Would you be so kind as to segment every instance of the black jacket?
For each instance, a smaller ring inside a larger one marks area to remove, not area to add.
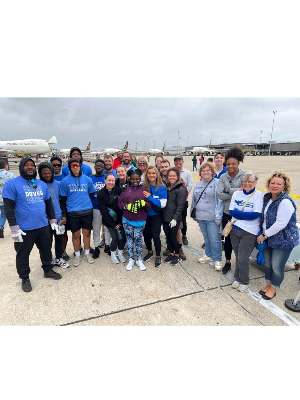
[[[183,185],[183,181],[179,181],[172,187],[167,187],[167,203],[163,213],[163,222],[170,222],[173,218],[179,223],[182,219],[182,214],[185,204],[186,190]]]
[[[118,204],[118,200],[121,193],[121,188],[116,186],[115,186],[112,193],[109,193],[106,187],[105,187],[98,191],[97,198],[98,203],[101,215],[102,215],[102,221],[104,226],[114,228],[118,225],[122,223],[122,210],[119,209]],[[110,216],[108,208],[112,209],[117,215],[116,221]]]

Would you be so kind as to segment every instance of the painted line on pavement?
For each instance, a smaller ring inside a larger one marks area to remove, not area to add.
[[[264,300],[260,294],[249,287],[245,292],[249,296],[256,301],[262,306],[275,315],[289,326],[300,326],[300,322],[287,313],[279,307],[270,301]],[[204,254],[196,249],[192,245],[187,245],[186,248],[194,254],[199,257],[203,257]],[[224,276],[221,271],[219,271],[223,276],[231,282],[234,280],[234,276],[229,272]],[[212,262],[206,263],[214,269],[214,265]]]

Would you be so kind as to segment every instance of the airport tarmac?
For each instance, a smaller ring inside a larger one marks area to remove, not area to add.
[[[59,325],[110,326],[138,325],[149,326],[273,326],[300,325],[300,313],[294,313],[284,307],[285,299],[294,299],[300,289],[299,272],[292,263],[286,265],[285,279],[275,298],[269,302],[262,299],[258,292],[265,285],[263,267],[259,266],[251,258],[250,277],[250,287],[246,293],[241,293],[231,287],[234,270],[234,258],[232,270],[226,275],[216,271],[211,264],[200,264],[196,261],[203,253],[203,239],[196,222],[188,217],[188,233],[189,245],[183,247],[188,259],[175,266],[162,263],[161,267],[155,268],[153,258],[146,263],[147,271],[141,271],[135,266],[132,271],[125,271],[125,265],[113,265],[101,248],[100,258],[90,265],[83,260],[78,268],[72,267],[72,258],[68,269],[55,268],[63,277],[58,281],[44,279],[37,249],[33,249],[30,260],[31,270],[30,277],[33,289],[30,293],[23,292],[15,267],[15,253],[7,222],[5,228],[5,238],[1,240],[1,288],[0,326],[55,326]],[[271,170],[282,169],[292,176],[292,194],[300,197],[300,187],[296,185],[298,170],[296,166],[300,159],[298,156],[248,157],[241,166],[242,169],[250,169],[259,174],[258,187],[264,188],[264,180]],[[192,171],[192,157],[186,155],[184,166]],[[72,242],[69,238],[67,251],[70,256],[73,252]],[[295,198],[298,220],[300,206],[299,199]],[[198,171],[193,171],[194,185],[197,181]],[[166,245],[162,233],[161,237],[163,249]],[[12,166],[11,171],[18,174],[18,169]],[[154,164],[154,157],[150,157],[150,164]],[[173,163],[173,156],[167,157]]]

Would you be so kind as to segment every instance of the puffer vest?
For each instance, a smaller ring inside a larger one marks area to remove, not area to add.
[[[279,195],[274,202],[272,202],[268,208],[266,216],[266,229],[270,228],[276,221],[278,208],[282,200],[287,199],[291,201],[295,210],[290,219],[286,227],[273,236],[268,237],[268,247],[272,248],[285,249],[289,249],[294,247],[299,244],[299,232],[296,223],[296,206],[294,202],[288,194],[284,193]],[[262,213],[262,219],[261,224],[262,226],[264,215],[264,211],[268,203],[271,198],[271,194],[267,193],[264,197],[264,201]]]

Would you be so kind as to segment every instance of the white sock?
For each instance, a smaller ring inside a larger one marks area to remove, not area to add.
[[[116,256],[116,251],[111,251],[111,256]]]
[[[80,256],[80,251],[76,252],[75,251],[75,256]]]
[[[85,249],[85,256],[86,255],[90,253],[90,249],[86,249],[88,250]]]

